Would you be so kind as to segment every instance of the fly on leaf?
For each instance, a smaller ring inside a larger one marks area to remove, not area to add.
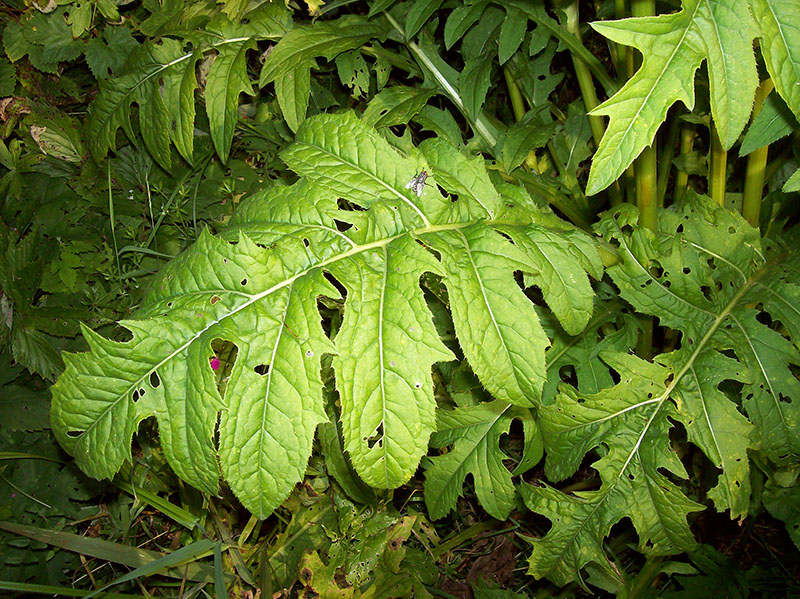
[[[416,175],[405,185],[405,189],[412,189],[417,196],[420,197],[424,189],[428,175],[427,171],[423,170],[418,174]]]

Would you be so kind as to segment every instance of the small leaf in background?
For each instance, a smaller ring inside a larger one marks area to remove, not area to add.
[[[420,112],[427,104],[429,100],[436,92],[432,90],[401,86],[393,86],[385,89],[373,97],[362,115],[362,121],[369,126],[377,128],[406,124]]]
[[[90,39],[86,46],[85,54],[87,63],[93,75],[98,79],[106,79],[112,76],[120,74],[120,70],[138,43],[133,37],[129,28],[122,26],[108,26],[103,31],[103,36]]]
[[[757,30],[746,2],[727,0],[718,3],[699,0],[682,0],[683,8],[679,13],[592,23],[594,29],[612,41],[637,48],[643,55],[642,66],[620,91],[593,110],[590,114],[610,116],[609,124],[594,158],[586,190],[587,196],[598,193],[614,182],[653,139],[670,106],[679,100],[689,109],[695,107],[694,75],[701,62],[706,58],[709,71],[712,115],[723,147],[727,149],[733,145],[749,119],[758,78],[752,44]]]
[[[13,95],[16,85],[16,71],[14,65],[10,63],[7,59],[0,57],[0,97],[5,97]]]
[[[792,0],[752,0],[748,3],[761,30],[760,48],[768,71],[773,80],[776,89],[793,113],[796,119],[800,120],[800,30],[798,26],[798,18],[800,18],[797,3]]]
[[[529,153],[545,146],[555,131],[556,126],[545,107],[545,111],[535,109],[528,112],[521,121],[509,127],[504,140],[502,155],[504,167],[509,173],[521,165]]]
[[[557,43],[553,41],[545,45],[545,49],[532,59],[513,58],[505,68],[511,68],[513,73],[516,77],[519,85],[527,97],[536,108],[548,104],[550,95],[564,78],[564,72],[559,72],[554,74],[550,72],[551,66],[556,50]],[[536,29],[544,30],[543,26]]]
[[[764,102],[761,110],[751,124],[741,144],[739,156],[744,156],[762,147],[772,143],[796,131],[800,126],[791,111],[781,97],[776,93],[771,93]]]
[[[85,151],[77,125],[71,117],[60,117],[40,118],[34,117],[27,119],[35,124],[30,125],[30,134],[42,152],[52,157],[76,164],[80,164],[84,157]]]
[[[527,28],[528,21],[526,16],[519,10],[513,7],[506,7],[506,17],[501,28],[499,39],[498,58],[501,66],[515,53],[522,43],[524,39]]]
[[[480,113],[491,83],[492,58],[488,56],[472,58],[465,65],[458,79],[458,88],[464,104],[465,111],[470,118],[476,118]]]
[[[786,193],[800,191],[800,169],[797,169],[791,176],[784,185],[783,190]]]
[[[410,7],[406,18],[405,29],[405,37],[408,41],[419,31],[427,20],[437,11],[443,0],[417,0],[409,5]]]
[[[70,25],[73,38],[78,38],[88,31],[91,25],[92,17],[94,6],[92,2],[88,0],[76,0],[70,6],[67,21]]]
[[[796,481],[789,481],[789,486],[781,487],[772,481],[770,481],[764,491],[763,497],[764,505],[772,516],[784,522],[787,531],[794,544],[800,549],[800,486],[795,485]]]
[[[675,157],[672,161],[673,165],[681,172],[691,175],[706,176],[708,173],[708,155],[699,151],[694,150],[689,152],[683,153]]]
[[[563,125],[563,129],[554,137],[553,145],[559,160],[568,173],[577,176],[580,164],[591,155],[590,139],[592,135],[590,125],[581,101],[577,100],[569,105],[567,113],[567,118]]]
[[[427,105],[412,119],[426,130],[435,132],[437,136],[442,138],[453,146],[458,147],[462,145],[462,140],[461,131],[458,124],[453,116],[449,111],[440,109],[430,105]]]
[[[205,93],[206,101],[206,110],[208,115],[211,135],[215,148],[223,163],[227,162],[238,116],[238,98],[241,93],[254,95],[252,83],[247,73],[246,52],[253,47],[253,41],[245,40],[220,45],[218,54],[208,74]]]
[[[369,88],[369,71],[365,60],[361,53],[356,50],[344,52],[337,56],[335,61],[339,78],[343,85],[351,88],[352,92],[352,97],[358,99],[367,93]]]
[[[498,401],[452,410],[437,410],[437,432],[431,437],[431,446],[441,448],[452,445],[452,449],[443,455],[430,458],[431,465],[426,468],[425,497],[431,519],[439,519],[456,508],[457,500],[463,493],[463,485],[467,474],[472,474],[475,492],[482,507],[494,518],[505,520],[515,506],[515,492],[510,473],[502,462],[509,457],[499,448],[500,437],[508,432],[513,419],[534,420],[530,411],[516,408],[503,401]],[[541,453],[535,460],[541,459]]]
[[[352,18],[317,24],[312,27],[296,27],[288,32],[274,48],[266,58],[259,79],[259,86],[263,87],[276,78],[296,68],[298,64],[309,61],[321,56],[330,60],[342,52],[357,48],[374,37],[380,37],[383,32],[383,26],[358,18]]]
[[[274,81],[277,100],[287,124],[292,131],[296,131],[300,124],[305,119],[311,91],[311,69],[316,65],[314,60],[300,64],[294,70],[282,73]]]
[[[444,36],[445,48],[448,50],[466,33],[469,28],[479,20],[483,12],[488,5],[488,1],[480,0],[476,2],[465,4],[454,9],[449,15],[445,25]]]

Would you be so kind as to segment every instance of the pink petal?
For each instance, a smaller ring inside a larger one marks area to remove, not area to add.
[[[213,370],[217,371],[220,367],[220,362],[219,358],[215,356],[210,361],[211,366]]]

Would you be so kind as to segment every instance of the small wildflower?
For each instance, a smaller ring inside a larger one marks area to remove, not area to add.
[[[218,357],[214,356],[214,357],[210,359],[210,364],[212,369],[216,371],[220,368],[220,361]]]

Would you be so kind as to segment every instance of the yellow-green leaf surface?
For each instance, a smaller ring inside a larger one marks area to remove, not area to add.
[[[610,116],[609,124],[593,161],[586,194],[595,194],[609,186],[652,141],[670,106],[679,100],[689,109],[694,108],[694,75],[703,60],[707,61],[711,95],[711,112],[722,144],[726,149],[732,146],[748,121],[758,80],[753,45],[757,30],[747,4],[739,0],[683,0],[683,10],[674,14],[592,23],[593,28],[614,42],[635,47],[643,54],[642,66],[619,91],[592,111],[593,115]]]
[[[530,425],[526,430],[526,444],[533,444],[528,437],[534,437],[538,442],[538,454],[529,458],[534,464],[541,459],[541,442],[532,411],[516,408],[503,401],[497,400],[493,402],[449,410],[440,410],[437,419],[437,431],[430,440],[433,447],[443,447],[453,444],[453,449],[444,455],[431,458],[431,467],[426,468],[425,495],[426,505],[431,518],[441,518],[456,507],[458,497],[462,495],[463,482],[468,474],[472,474],[476,494],[483,508],[494,518],[505,520],[515,506],[515,492],[511,474],[502,462],[509,457],[499,448],[500,437],[508,432],[512,421],[516,418]]]
[[[753,14],[761,29],[760,47],[769,73],[773,80],[776,89],[797,118],[800,119],[800,4],[794,0],[749,0]]]
[[[303,178],[294,185],[272,187],[242,203],[222,236],[207,235],[161,271],[135,319],[121,323],[131,334],[129,341],[112,341],[86,330],[90,353],[66,355],[67,370],[53,388],[52,422],[58,438],[90,475],[111,477],[130,456],[130,440],[140,420],[156,416],[166,457],[180,478],[208,492],[216,492],[218,459],[227,482],[246,507],[262,517],[273,511],[303,476],[317,425],[325,420],[320,358],[332,353],[345,447],[358,474],[371,486],[391,488],[402,484],[414,474],[436,424],[431,365],[454,357],[438,337],[419,282],[424,272],[442,275],[451,295],[457,334],[484,385],[505,400],[524,406],[536,405],[545,379],[544,350],[549,344],[531,304],[514,279],[514,271],[524,271],[534,283],[548,289],[553,285],[539,275],[544,268],[520,242],[526,235],[534,241],[549,224],[561,223],[547,234],[564,237],[564,249],[585,255],[591,239],[541,209],[521,190],[510,199],[493,187],[480,159],[470,159],[448,145],[431,142],[423,153],[401,154],[352,114],[313,116],[298,127],[296,142],[282,154],[286,163]],[[338,300],[343,289],[343,320],[332,340],[323,328],[316,300],[322,295]],[[222,396],[211,363],[219,339],[235,345],[235,360]],[[591,259],[564,266],[576,282],[586,268],[598,275]],[[427,184],[416,190],[408,185],[423,169],[429,173]],[[440,163],[443,189],[457,188],[459,197],[444,197],[436,183]],[[573,303],[575,294],[556,294],[546,301]]]

